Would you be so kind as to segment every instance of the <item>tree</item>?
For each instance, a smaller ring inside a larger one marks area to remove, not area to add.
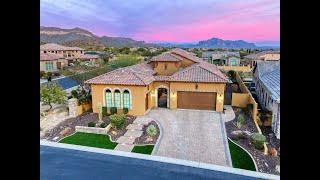
[[[49,105],[50,107],[48,110],[48,111],[52,109],[52,103],[63,104],[65,103],[67,96],[66,92],[60,87],[56,84],[51,82],[41,86],[40,91],[40,100],[43,104],[44,105]]]
[[[136,64],[140,62],[140,60],[137,56],[129,55],[123,55],[119,56],[116,60],[110,62],[108,66],[109,66],[111,70],[112,70],[123,67],[130,66]]]

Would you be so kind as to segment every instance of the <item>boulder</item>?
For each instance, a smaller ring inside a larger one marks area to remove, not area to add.
[[[235,130],[237,131],[232,131],[231,134],[230,138],[235,140],[239,139],[243,139],[247,138],[247,134],[240,130]]]
[[[66,128],[59,133],[60,136],[64,136],[68,135],[71,131],[72,129],[69,127]]]

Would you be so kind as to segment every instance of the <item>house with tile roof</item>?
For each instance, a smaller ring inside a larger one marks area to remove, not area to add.
[[[117,69],[107,73],[88,80],[85,83],[91,86],[93,110],[95,112],[99,112],[99,106],[104,106],[108,108],[115,107],[119,109],[128,108],[130,115],[142,115],[151,108],[189,109],[212,110],[219,112],[223,111],[224,95],[225,86],[227,82],[227,78],[215,65],[208,63],[188,52],[181,49],[176,48],[154,57],[150,61],[127,67]]]
[[[85,53],[84,49],[77,47],[70,47],[57,44],[53,43],[46,43],[48,44],[40,45],[40,67],[41,71],[49,72],[54,71],[52,72],[57,71],[63,67],[68,66],[72,63],[78,62],[83,63],[90,63],[91,65],[95,65],[99,63],[101,60],[98,55],[89,54],[85,54]],[[52,58],[57,58],[61,60],[57,62],[56,62]],[[51,62],[47,62],[49,57],[50,61]],[[47,61],[44,63],[42,62]],[[50,68],[45,68],[48,67]]]
[[[253,71],[253,82],[255,83],[258,100],[262,108],[267,110],[272,111],[272,128],[274,132],[276,135],[276,137],[280,139],[280,62],[278,61],[258,61]]]
[[[58,55],[54,54],[46,53],[41,53],[40,51],[40,71],[47,72],[56,72],[60,69],[67,66],[68,64],[68,62],[62,57]]]

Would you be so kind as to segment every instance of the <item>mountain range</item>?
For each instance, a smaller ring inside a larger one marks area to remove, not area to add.
[[[259,48],[257,49],[266,48],[270,48],[269,46],[259,47],[252,43],[247,42],[242,40],[225,40],[213,37],[213,38],[206,40],[199,41],[198,43],[147,43],[144,41],[137,41],[133,39],[124,37],[112,37],[104,36],[100,37],[86,30],[80,28],[66,29],[54,27],[48,27],[40,26],[40,44],[49,43],[55,43],[70,46],[75,46],[79,47],[88,48],[88,47],[102,49],[106,47],[160,47],[169,47],[192,48],[224,48],[228,49],[251,48]]]

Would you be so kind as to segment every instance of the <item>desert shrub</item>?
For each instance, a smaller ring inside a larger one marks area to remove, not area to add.
[[[111,115],[116,114],[117,114],[117,108],[115,107],[111,107],[110,110]]]
[[[245,121],[245,117],[244,119],[243,115],[240,114],[237,119],[236,125],[239,130]]]
[[[122,129],[125,123],[126,118],[124,114],[114,114],[110,116],[110,122],[112,126],[113,127],[117,129]]]
[[[123,108],[123,113],[126,114],[128,113],[129,109],[127,108]]]
[[[253,104],[247,104],[247,108],[246,108],[248,112],[249,116],[252,112],[253,108]]]
[[[51,77],[52,76],[52,72],[48,72],[46,73],[47,77]]]
[[[93,122],[89,122],[88,125],[88,127],[95,127],[95,123]]]
[[[227,73],[230,78],[235,78],[236,74],[236,72],[232,70],[229,70],[231,71],[227,71],[229,72]]]
[[[106,123],[101,123],[99,127],[103,128],[107,127]]]
[[[157,130],[155,126],[153,125],[149,125],[146,130],[148,136],[154,137],[157,133]]]
[[[40,71],[40,78],[42,78],[45,74],[45,72],[44,71]]]
[[[77,90],[73,90],[72,89],[71,94],[73,98],[77,98],[78,97],[78,93]]]
[[[54,72],[53,75],[56,76],[60,76],[60,73],[58,72]]]
[[[264,135],[257,133],[253,133],[251,136],[251,141],[255,148],[259,150],[262,150],[264,147],[263,146],[266,141],[266,137]]]
[[[104,117],[108,114],[107,111],[107,107],[102,107],[102,117]]]

